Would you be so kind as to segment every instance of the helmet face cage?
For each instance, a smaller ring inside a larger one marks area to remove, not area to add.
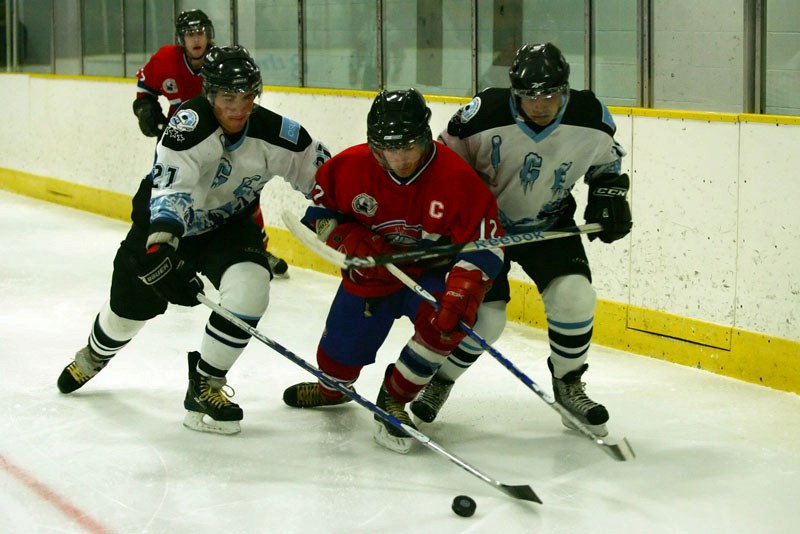
[[[560,50],[550,42],[543,44],[525,44],[518,51],[509,71],[512,93],[518,97],[551,99],[557,96],[566,94],[570,88],[568,82],[570,70],[569,66]]]
[[[425,150],[432,141],[432,134],[429,125],[431,110],[427,107],[424,97],[415,89],[394,91],[381,91],[374,100],[367,118],[367,140],[371,150],[395,150],[409,147],[415,144],[422,144]]]
[[[240,93],[253,93],[255,98],[260,96],[263,84],[259,68],[246,48],[236,45],[237,46],[211,48],[205,56],[201,72],[203,79],[203,93],[211,102],[217,92]]]
[[[176,19],[175,28],[176,39],[181,46],[185,46],[185,34],[188,32],[198,32],[202,31],[206,34],[208,41],[210,47],[215,37],[213,24],[206,14],[202,10],[194,9],[195,10],[182,11]]]

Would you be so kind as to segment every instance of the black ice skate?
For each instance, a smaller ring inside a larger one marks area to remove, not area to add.
[[[111,358],[103,358],[91,350],[88,345],[76,352],[73,362],[66,366],[60,375],[57,381],[57,386],[61,393],[66,394],[73,392],[81,387],[103,369],[108,363]]]
[[[288,265],[286,261],[278,257],[267,251],[268,261],[270,268],[274,277],[286,278],[289,276],[288,271]]]
[[[584,364],[578,369],[568,373],[560,379],[553,377],[552,383],[555,400],[564,407],[582,423],[588,427],[594,434],[601,437],[606,436],[608,432],[605,424],[609,418],[608,412],[604,406],[591,400],[585,393],[586,384],[581,381],[582,376],[588,368],[588,364]],[[562,416],[562,422],[567,428],[576,429],[575,425]],[[548,358],[548,366],[552,374],[553,372],[552,364]]]
[[[422,421],[428,423],[433,422],[447,399],[454,384],[453,381],[447,380],[434,376],[431,380],[410,405],[411,412],[415,415]]]
[[[343,395],[340,399],[332,400],[324,397],[321,393],[317,382],[305,382],[296,384],[287,388],[283,394],[283,400],[288,406],[296,408],[312,408],[316,407],[340,405],[351,401],[351,398]]]
[[[233,389],[229,387],[230,393],[226,393],[223,389],[226,385],[226,379],[222,377],[207,377],[197,372],[197,364],[200,359],[200,353],[191,351],[188,355],[189,371],[189,384],[184,402],[184,406],[187,411],[183,424],[188,428],[198,431],[225,434],[235,434],[241,430],[239,421],[243,420],[243,411],[238,405],[230,401],[228,397],[233,395]]]
[[[375,414],[375,428],[373,436],[375,441],[380,445],[398,453],[405,454],[409,452],[413,443],[414,439],[404,431],[387,422]],[[405,403],[400,402],[393,398],[382,384],[376,403],[377,407],[380,408],[403,423],[415,429],[417,428],[414,424],[405,410]],[[394,366],[390,365],[387,369],[386,376],[390,374]]]

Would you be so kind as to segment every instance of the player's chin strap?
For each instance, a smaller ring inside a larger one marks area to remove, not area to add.
[[[526,485],[507,485],[487,475],[447,450],[413,427],[406,424],[339,382],[330,378],[317,368],[276,342],[272,340],[233,313],[207,297],[202,293],[198,293],[197,300],[219,315],[313,375],[327,387],[337,390],[395,427],[403,431],[421,443],[426,447],[443,456],[466,471],[513,498],[534,502],[543,503],[530,486]]]
[[[591,440],[605,452],[615,460],[626,461],[635,458],[635,454],[625,437],[618,443],[610,443],[593,432],[565,408],[556,402],[554,398],[550,395],[493,347],[481,336],[463,322],[459,326],[475,341],[505,367],[538,396],[565,419],[572,423],[579,432]],[[283,220],[292,234],[311,250],[328,261],[342,268],[348,268],[345,255],[320,242],[312,231],[300,223],[299,219],[288,216],[284,213]],[[435,297],[399,268],[388,262],[385,267],[406,286],[435,307],[439,305]]]

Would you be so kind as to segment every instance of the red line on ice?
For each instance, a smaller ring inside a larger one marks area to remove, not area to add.
[[[89,532],[99,534],[106,534],[110,531],[76,507],[71,504],[44,484],[28,473],[19,467],[11,463],[2,455],[0,455],[0,468],[15,478],[69,518],[83,527]]]

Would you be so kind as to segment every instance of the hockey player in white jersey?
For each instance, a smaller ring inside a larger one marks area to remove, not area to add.
[[[299,124],[256,104],[263,86],[259,68],[245,48],[233,45],[208,51],[202,69],[203,85],[202,94],[184,103],[169,122],[157,146],[154,165],[133,199],[132,226],[115,256],[109,300],[103,306],[94,321],[86,347],[80,349],[58,378],[58,389],[66,395],[85,385],[141,330],[147,320],[165,312],[169,303],[194,307],[204,286],[197,273],[203,273],[219,291],[221,305],[255,327],[268,306],[271,272],[260,229],[253,219],[261,190],[274,176],[281,176],[308,198],[317,168],[331,156],[328,150]],[[243,410],[230,400],[225,377],[249,341],[250,335],[212,312],[200,340],[200,351],[188,353],[189,383],[184,403],[187,413],[183,424],[193,430],[230,434],[239,432]],[[146,381],[146,377],[137,375],[133,380]]]
[[[584,214],[586,222],[602,223],[604,231],[590,236],[608,244],[629,234],[633,221],[626,197],[630,178],[619,170],[624,151],[614,140],[615,125],[607,108],[590,92],[569,89],[569,66],[559,49],[551,43],[523,45],[518,51],[509,72],[511,88],[486,88],[455,113],[440,139],[473,166],[495,194],[505,234],[573,227],[576,204],[571,190],[582,177],[588,185],[588,204]],[[583,379],[592,334],[596,295],[591,283],[591,271],[580,236],[507,248],[504,268],[480,306],[474,330],[491,343],[497,340],[505,327],[507,303],[510,299],[508,276],[511,261],[516,262],[536,284],[545,305],[551,352],[548,359],[555,399],[598,435],[606,435],[607,409],[587,396]],[[426,423],[434,420],[448,396],[455,380],[474,363],[483,350],[473,341],[466,337],[410,407],[413,413]]]

